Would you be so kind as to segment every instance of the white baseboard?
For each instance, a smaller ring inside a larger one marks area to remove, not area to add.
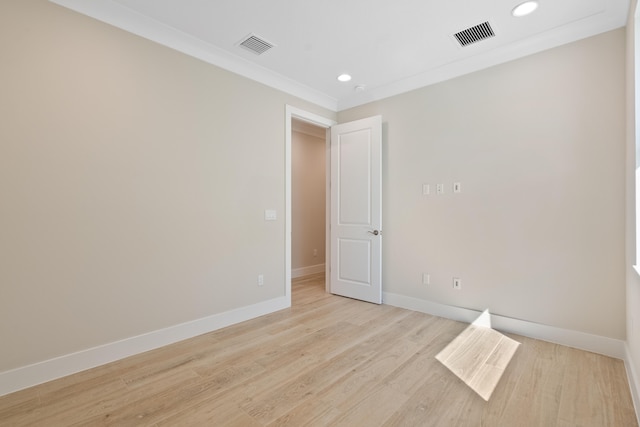
[[[624,358],[627,375],[630,386],[633,401],[637,419],[640,424],[640,378],[637,371],[636,371],[632,362],[631,354],[628,345],[625,345],[625,358]]]
[[[291,305],[285,296],[232,310],[137,336],[95,347],[41,362],[0,373],[0,396],[105,364],[206,333],[244,321],[287,308]]]
[[[492,327],[499,331],[516,334],[593,352],[624,360],[626,359],[626,345],[624,341],[596,335],[544,325],[522,320],[491,314]],[[383,293],[383,303],[390,305],[413,310],[468,323],[472,322],[482,313],[479,311],[447,305],[391,293]]]
[[[292,269],[291,276],[293,278],[302,277],[307,275],[325,272],[325,264],[320,264],[316,265],[304,267]]]

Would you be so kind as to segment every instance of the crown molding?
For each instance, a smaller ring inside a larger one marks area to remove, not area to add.
[[[150,18],[110,0],[93,1],[79,0],[48,0],[51,2],[144,38],[155,42],[226,70],[307,101],[335,112],[337,108],[337,100],[321,92],[239,57],[233,55],[209,43]]]
[[[181,52],[242,76],[336,112],[393,96],[494,66],[503,63],[625,26],[629,8],[629,1],[617,3],[618,7],[605,10],[530,38],[499,47],[491,51],[475,55],[436,67],[405,79],[376,87],[372,87],[339,100],[282,75],[274,72],[185,33],[139,13],[111,0],[90,1],[82,0],[48,0],[54,3]]]
[[[366,103],[373,102],[441,82],[547,50],[626,26],[629,7],[629,2],[622,2],[619,7],[591,15],[568,24],[520,41],[498,47],[488,52],[472,56],[436,67],[411,77],[385,85],[377,87],[368,88],[363,92],[353,94],[338,101],[338,111],[358,106]]]

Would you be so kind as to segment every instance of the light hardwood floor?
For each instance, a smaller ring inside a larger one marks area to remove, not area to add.
[[[439,426],[545,426],[637,426],[623,362],[608,357],[510,334],[509,338],[520,344],[488,402],[484,400],[434,357],[467,328],[465,324],[389,306],[380,306],[325,294],[322,274],[294,280],[292,308],[19,392],[0,398],[0,426],[69,426],[73,425],[162,426]]]

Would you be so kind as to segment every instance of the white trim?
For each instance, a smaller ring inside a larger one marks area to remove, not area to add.
[[[325,292],[331,293],[331,242],[330,238],[331,224],[331,199],[330,195],[331,187],[331,128],[329,127],[325,129],[325,193],[325,273]]]
[[[57,4],[194,57],[232,72],[303,99],[333,111],[339,111],[376,101],[476,71],[598,34],[622,27],[626,24],[628,4],[620,3],[617,8],[606,9],[604,17],[598,13],[523,40],[517,41],[481,55],[476,55],[447,63],[398,81],[369,88],[363,93],[355,93],[339,100],[319,91],[224,50],[186,33],[143,15],[112,0],[49,0]]]
[[[285,296],[291,306],[291,263],[292,245],[291,241],[292,225],[292,159],[291,155],[292,143],[292,119],[294,118],[328,129],[336,123],[334,120],[308,112],[290,105],[286,105],[285,110]],[[327,223],[330,217],[327,216]]]
[[[337,111],[337,100],[321,92],[268,69],[237,56],[195,37],[139,13],[111,0],[92,1],[82,0],[49,0],[54,3],[160,44],[242,76],[295,96],[333,111]]]
[[[620,340],[536,323],[492,314],[491,319],[492,326],[496,329],[504,332],[511,333],[589,351],[624,360],[626,355],[625,342]],[[481,311],[452,306],[391,293],[383,293],[383,303],[390,305],[413,310],[468,323],[472,322],[480,315]]]
[[[292,278],[302,277],[313,274],[321,273],[325,272],[325,263],[316,265],[303,267],[291,270],[291,274]]]
[[[625,344],[625,364],[627,375],[635,410],[636,416],[640,425],[640,378],[634,368],[634,364],[632,363],[632,359],[629,347]]]
[[[628,3],[618,2],[615,6],[565,25],[560,26],[524,39],[507,44],[480,54],[461,58],[432,68],[404,79],[392,82],[376,87],[369,87],[363,92],[355,92],[338,100],[338,112],[351,108],[445,81],[544,51],[626,26],[626,20],[628,12]]]
[[[247,306],[144,334],[119,341],[95,347],[41,362],[0,373],[0,396],[102,365],[134,355],[161,347],[267,314],[290,307],[287,300],[282,297]]]

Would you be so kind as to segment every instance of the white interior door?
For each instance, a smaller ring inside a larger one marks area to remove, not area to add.
[[[382,240],[381,177],[381,115],[344,124],[334,125],[331,129],[331,227],[330,235],[331,257],[331,293],[380,304],[382,300],[381,273]]]

